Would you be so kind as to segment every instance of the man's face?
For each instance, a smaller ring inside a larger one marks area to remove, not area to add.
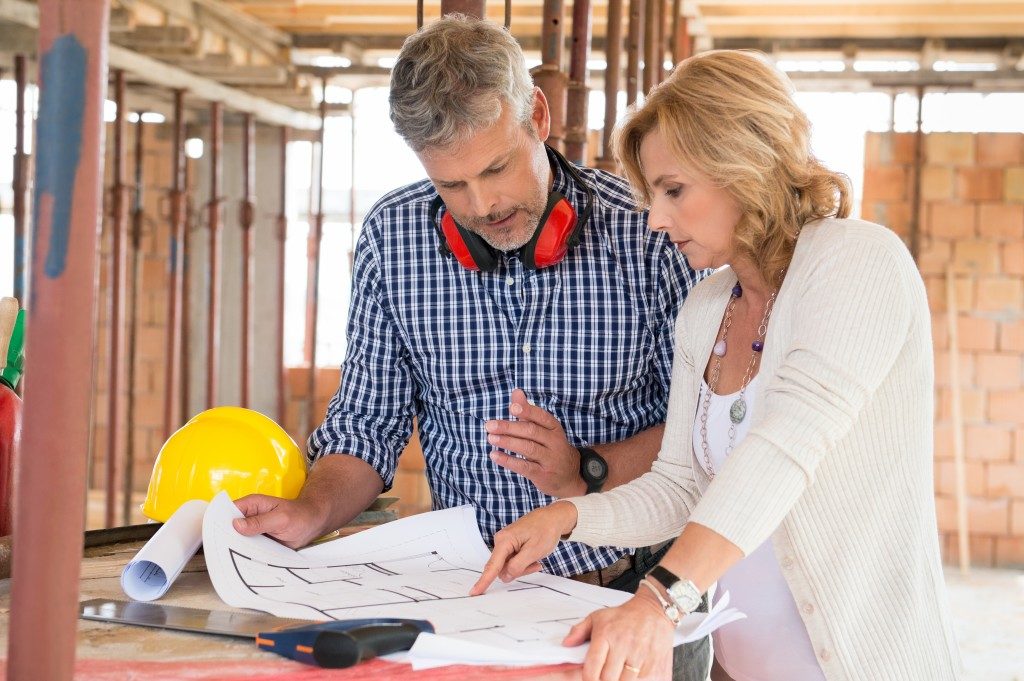
[[[546,102],[538,89],[531,118],[526,124],[519,122],[507,104],[496,123],[452,145],[425,149],[417,155],[449,211],[459,224],[480,236],[496,250],[512,251],[520,248],[530,240],[544,211],[552,183],[552,174],[543,144],[548,132]]]

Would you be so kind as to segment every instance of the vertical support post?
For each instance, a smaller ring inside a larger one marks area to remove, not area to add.
[[[646,97],[656,83],[658,54],[657,33],[657,8],[660,0],[644,0],[644,62],[642,83],[643,93]]]
[[[654,9],[656,12],[656,38],[655,42],[656,56],[654,74],[654,85],[660,84],[664,79],[665,70],[664,66],[666,41],[666,0],[654,0]]]
[[[191,326],[191,288],[189,281],[191,263],[190,254],[191,243],[195,232],[195,215],[191,192],[193,163],[186,153],[183,157],[183,200],[184,230],[181,245],[181,258],[183,283],[181,294],[180,336],[182,340],[180,349],[181,375],[179,401],[180,422],[188,421],[191,390],[190,350]],[[187,140],[188,130],[186,126],[185,139]]]
[[[113,128],[114,137],[113,152],[113,186],[111,192],[111,208],[112,246],[110,260],[108,360],[108,422],[107,443],[105,525],[110,528],[116,525],[116,486],[117,466],[121,456],[123,438],[121,418],[122,392],[124,385],[123,358],[125,354],[124,331],[125,307],[125,292],[127,275],[128,207],[130,189],[126,181],[126,147],[125,132],[127,113],[125,102],[125,75],[123,70],[116,70],[115,75],[115,102],[117,110]]]
[[[217,405],[219,369],[220,319],[220,290],[221,230],[220,217],[222,166],[221,162],[223,114],[221,102],[210,102],[210,133],[211,137],[210,170],[210,197],[208,205],[209,252],[207,348],[207,368],[206,407],[211,408]]]
[[[674,24],[673,33],[672,54],[673,66],[688,58],[692,55],[693,47],[692,38],[689,31],[688,17],[681,15],[682,8],[681,6],[682,0],[673,0],[674,4],[673,9]]]
[[[131,524],[135,450],[134,415],[134,386],[136,370],[136,330],[139,270],[141,240],[144,222],[144,146],[142,112],[138,112],[138,118],[135,128],[136,134],[134,156],[134,183],[132,217],[130,237],[131,250],[128,285],[127,302],[128,309],[126,351],[127,364],[125,382],[128,387],[126,401],[127,426],[125,440],[125,462],[123,480],[122,517],[124,526]]]
[[[303,431],[300,436],[306,438],[313,430],[316,396],[318,289],[320,266],[320,254],[323,231],[324,214],[323,209],[323,180],[325,127],[327,106],[326,97],[327,82],[325,78],[322,82],[322,95],[320,105],[320,114],[321,124],[318,133],[319,155],[317,159],[316,185],[316,214],[309,235],[307,251],[307,283],[306,340],[308,351],[309,369]]]
[[[534,84],[541,89],[547,99],[551,123],[547,143],[561,152],[564,148],[567,99],[567,84],[568,78],[561,68],[563,45],[563,25],[564,5],[563,0],[544,0],[543,9],[543,21],[541,31],[541,52],[542,64],[533,71]]]
[[[918,86],[916,90],[917,98],[917,117],[914,141],[914,161],[912,179],[911,213],[909,228],[909,249],[915,262],[917,262],[920,254],[920,241],[921,183],[924,149],[922,118],[924,90],[924,86]]]
[[[28,380],[21,445],[18,451],[12,592],[9,628],[7,678],[39,681],[64,681],[72,678],[75,654],[80,571],[93,386],[90,373],[92,365],[103,172],[103,103],[107,83],[108,0],[40,0],[39,5],[40,104],[36,142],[36,174],[33,223],[31,303],[28,307],[26,369]]]
[[[239,209],[239,217],[242,234],[242,288],[241,323],[241,370],[240,403],[242,407],[248,408],[251,404],[251,379],[250,375],[253,365],[252,314],[254,275],[254,235],[253,230],[255,218],[255,123],[252,113],[246,113],[243,118],[242,153],[243,196]]]
[[[627,52],[626,85],[626,105],[630,106],[636,103],[638,96],[641,54],[643,50],[643,16],[645,0],[629,0],[629,16],[628,33],[626,46]]]
[[[619,77],[621,69],[623,0],[609,0],[607,11],[606,41],[605,48],[606,65],[605,76],[605,112],[600,153],[596,161],[596,167],[611,172],[615,172],[615,161],[611,147],[611,135],[617,119],[617,109],[619,85]]]
[[[174,91],[174,115],[172,153],[172,186],[169,193],[171,230],[168,266],[169,282],[169,293],[167,327],[164,421],[164,439],[168,438],[178,425],[177,408],[180,401],[181,364],[180,360],[182,343],[181,320],[183,314],[184,268],[185,213],[184,172],[184,92],[179,89]]]
[[[14,260],[14,273],[13,296],[19,300],[22,307],[27,307],[27,286],[28,266],[27,258],[28,192],[28,157],[26,153],[26,118],[27,62],[25,54],[16,54],[15,59],[16,102],[15,107],[15,147],[13,177]]]
[[[356,243],[356,228],[355,223],[357,218],[356,157],[357,133],[356,118],[356,105],[358,89],[352,89],[352,99],[349,110],[350,116],[350,174],[351,178],[350,189],[350,212],[349,216],[350,236],[347,253],[350,278],[354,271],[354,251]]]
[[[277,405],[276,410],[278,423],[284,427],[286,416],[286,395],[287,379],[284,358],[285,292],[286,254],[286,246],[288,226],[287,203],[287,148],[289,136],[289,128],[283,125],[280,129],[279,146],[279,211],[277,217],[277,236],[278,242],[277,265],[276,345],[277,371]]]
[[[572,162],[584,163],[586,159],[588,92],[587,81],[587,63],[590,51],[591,29],[591,0],[573,0],[572,46],[570,56],[570,68],[567,101],[566,157]]]

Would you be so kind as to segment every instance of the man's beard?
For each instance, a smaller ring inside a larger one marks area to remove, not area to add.
[[[499,251],[510,252],[518,250],[531,240],[546,206],[546,198],[542,198],[533,205],[522,204],[501,213],[493,213],[483,217],[464,220],[455,216],[460,225],[484,239],[491,247]],[[490,227],[489,223],[497,222],[508,217],[513,213],[517,213],[514,229]]]

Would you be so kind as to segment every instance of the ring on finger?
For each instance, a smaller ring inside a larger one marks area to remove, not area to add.
[[[624,669],[633,673],[634,674],[639,674],[640,670],[640,668],[629,664],[624,664],[623,667]]]

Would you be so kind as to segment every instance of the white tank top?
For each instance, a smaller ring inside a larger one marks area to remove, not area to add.
[[[783,577],[770,538],[719,578],[713,601],[717,602],[719,594],[729,592],[731,605],[746,613],[747,617],[716,630],[713,634],[715,656],[719,664],[736,681],[824,681],[824,675],[820,668],[791,592]],[[738,392],[725,397],[712,393],[707,425],[710,457],[714,471],[720,471],[725,462],[730,422],[729,409],[738,396]],[[749,431],[752,420],[749,416],[757,398],[758,375],[752,379],[745,393],[748,417],[737,426],[734,447],[738,445]],[[692,434],[692,441],[696,460],[706,471],[700,428],[700,417],[708,387],[702,380],[701,394]]]

